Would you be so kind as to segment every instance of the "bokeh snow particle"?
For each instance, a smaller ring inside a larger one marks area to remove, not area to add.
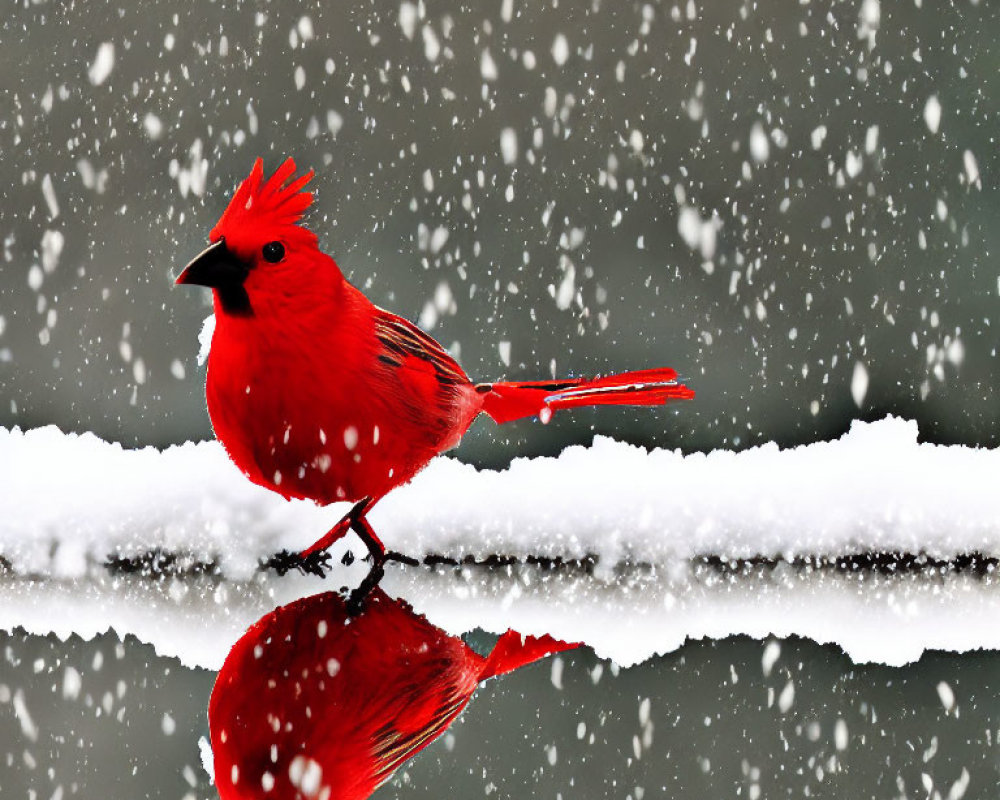
[[[868,390],[869,380],[868,372],[864,363],[859,361],[855,363],[851,384],[851,391],[856,407],[861,408]]]
[[[968,149],[963,152],[963,162],[966,181],[969,186],[975,186],[980,189],[982,188],[978,163],[975,155]]]
[[[43,177],[41,185],[43,196],[46,202],[50,218],[54,219],[59,216],[60,210],[50,174],[46,173]]]
[[[946,712],[950,712],[955,708],[956,699],[953,690],[947,682],[942,681],[937,684],[937,692],[942,705]]]
[[[147,135],[153,140],[159,139],[163,130],[163,125],[160,119],[152,112],[148,112],[143,119],[143,125]]]
[[[629,144],[634,153],[639,154],[643,151],[644,145],[644,139],[641,131],[637,129],[633,129],[630,134],[629,140]]]
[[[418,10],[416,4],[409,2],[403,2],[400,6],[398,17],[398,21],[401,29],[404,35],[408,40],[412,40],[414,36],[418,17]]]
[[[846,750],[849,742],[849,733],[846,721],[842,718],[838,718],[834,727],[834,734],[835,746],[838,751]]]
[[[506,127],[501,131],[500,138],[500,149],[505,164],[512,164],[517,161],[518,153],[518,144],[516,132],[510,127]]]
[[[556,35],[552,47],[551,51],[553,59],[558,66],[564,65],[568,59],[569,55],[569,46],[567,38],[561,33]]]
[[[495,81],[498,77],[498,70],[495,62],[488,48],[482,50],[480,65],[480,69],[483,80],[488,81]]]
[[[942,108],[939,100],[936,95],[931,95],[926,102],[923,113],[924,119],[929,131],[933,134],[937,134],[939,130],[942,113]]]
[[[781,650],[781,646],[779,642],[775,640],[771,640],[766,644],[762,657],[762,672],[765,677],[769,676],[775,664],[780,656]]]
[[[857,35],[859,40],[866,40],[868,45],[869,50],[874,49],[876,42],[876,35],[880,26],[881,16],[880,0],[863,0],[859,14]]]
[[[428,24],[422,28],[422,33],[424,44],[424,51],[426,59],[432,63],[438,60],[441,50],[441,46],[437,36],[431,26]]]
[[[757,163],[762,163],[768,160],[770,153],[770,147],[768,138],[761,122],[757,121],[751,128],[749,144],[751,156]]]
[[[98,86],[102,84],[109,76],[114,67],[115,57],[115,49],[113,43],[109,42],[103,42],[99,47],[95,58],[88,72],[88,77],[92,85]]]
[[[828,132],[826,125],[818,125],[812,132],[810,137],[813,150],[819,150],[822,146]]]

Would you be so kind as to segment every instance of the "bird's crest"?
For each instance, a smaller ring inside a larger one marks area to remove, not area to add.
[[[314,244],[316,239],[314,234],[297,224],[312,201],[312,193],[302,190],[315,174],[312,170],[293,178],[296,168],[294,160],[290,157],[264,182],[262,159],[257,158],[249,175],[239,186],[224,213],[209,235],[213,241],[235,229],[250,230],[263,228],[272,229],[291,227],[308,235]]]

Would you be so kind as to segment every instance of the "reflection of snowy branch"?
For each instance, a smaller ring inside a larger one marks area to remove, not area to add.
[[[705,557],[663,565],[563,560],[561,566],[523,563],[527,559],[479,559],[477,564],[389,565],[381,585],[391,595],[405,598],[437,625],[455,634],[478,628],[498,633],[510,628],[589,644],[599,654],[625,666],[676,648],[692,637],[796,635],[838,644],[855,660],[900,664],[917,659],[927,649],[1000,649],[1000,629],[980,622],[1000,616],[1000,595],[996,590],[996,557],[970,554],[945,561],[917,555],[860,554],[835,558],[805,557],[793,559]],[[283,577],[259,570],[241,581],[221,574],[208,562],[158,553],[116,561],[115,572],[95,564],[87,574],[71,579],[0,572],[0,629],[90,637],[113,628],[121,637],[129,633],[190,665],[218,669],[230,646],[248,626],[277,605],[331,588],[346,594],[364,580],[368,570],[360,559],[350,566],[338,565],[326,581],[292,572]]]
[[[851,553],[834,557],[818,556],[801,556],[787,559],[758,556],[749,558],[727,559],[713,555],[705,556],[699,561],[722,574],[747,576],[753,573],[767,573],[783,566],[805,572],[829,571],[856,576],[862,581],[867,573],[877,573],[883,576],[967,574],[982,578],[997,575],[1000,558],[976,552],[960,554],[947,558],[935,558],[923,553],[904,553],[880,551]]]

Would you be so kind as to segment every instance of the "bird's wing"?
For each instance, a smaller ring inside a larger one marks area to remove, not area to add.
[[[463,691],[456,684],[445,688],[443,692],[437,696],[435,704],[428,711],[426,720],[421,720],[417,726],[404,732],[393,725],[386,725],[375,731],[372,742],[373,772],[377,785],[384,783],[401,764],[426,746],[444,731],[452,721],[463,709],[471,697],[471,690]]]
[[[436,379],[444,385],[452,385],[469,383],[468,377],[459,365],[434,339],[407,320],[383,309],[375,308],[375,335],[384,350],[378,357],[383,362],[391,366],[402,367],[416,367],[424,371],[430,366]]]

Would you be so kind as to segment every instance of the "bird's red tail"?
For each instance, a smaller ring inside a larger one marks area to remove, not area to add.
[[[578,647],[580,643],[567,643],[546,635],[540,637],[526,636],[509,629],[499,639],[483,665],[479,678],[480,681],[508,673],[553,653]]]
[[[661,405],[671,400],[692,399],[695,393],[683,384],[678,383],[676,370],[668,368],[655,368],[590,379],[585,378],[554,381],[506,382],[480,385],[476,388],[485,395],[483,410],[499,424],[529,416],[540,415],[544,419],[546,415],[559,409],[581,406],[606,405]]]

